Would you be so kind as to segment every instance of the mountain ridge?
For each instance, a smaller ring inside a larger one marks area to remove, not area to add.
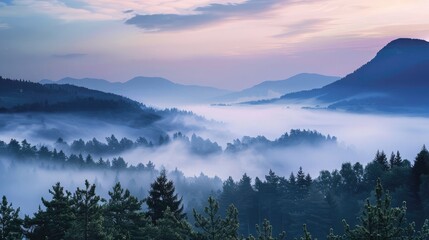
[[[281,80],[272,80],[264,81],[251,87],[244,89],[240,91],[228,94],[217,99],[221,101],[239,102],[241,98],[242,99],[263,99],[269,97],[279,97],[284,94],[301,90],[318,88],[333,82],[341,77],[323,75],[314,73],[301,73],[292,76],[288,78]]]
[[[68,77],[56,81],[48,80],[42,80],[41,83],[71,84],[125,96],[135,100],[149,104],[155,104],[168,105],[168,103],[181,103],[210,102],[213,97],[229,93],[229,91],[227,90],[210,87],[194,85],[188,85],[175,83],[167,79],[160,77],[151,77],[137,76],[125,82],[112,82],[102,79],[84,78],[80,79]]]
[[[339,109],[353,111],[360,111],[365,112],[370,111],[393,112],[403,112],[406,107],[413,109],[421,109],[418,111],[429,111],[424,109],[425,105],[429,98],[424,92],[429,90],[429,42],[424,40],[416,39],[400,38],[390,42],[378,52],[375,57],[351,73],[339,80],[320,88],[311,90],[292,93],[284,95],[277,99],[262,101],[259,103],[294,102],[303,102],[310,101],[325,105],[328,109]]]
[[[43,84],[70,84],[112,93],[125,96],[141,102],[165,105],[169,106],[168,103],[195,103],[232,102],[236,102],[243,98],[246,99],[253,98],[262,99],[273,94],[280,96],[285,93],[291,92],[304,89],[311,89],[325,85],[338,79],[341,77],[329,76],[313,73],[300,73],[288,78],[284,80],[274,80],[264,81],[251,87],[236,92],[207,86],[179,84],[162,77],[153,77],[137,76],[125,82],[112,82],[107,80],[94,78],[79,78],[66,77],[56,81],[45,79],[38,81]]]

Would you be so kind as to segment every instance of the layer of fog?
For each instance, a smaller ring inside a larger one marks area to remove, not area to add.
[[[127,152],[121,155],[130,163],[135,165],[142,161],[150,160],[158,166],[162,166],[168,169],[173,169],[178,168],[187,176],[196,176],[202,173],[212,177],[217,176],[224,180],[231,176],[237,181],[246,173],[253,178],[257,177],[264,178],[268,173],[270,169],[274,171],[279,175],[288,177],[292,172],[296,173],[301,166],[306,173],[310,173],[313,177],[317,177],[320,170],[325,169],[331,170],[340,166],[342,162],[347,161],[356,162],[359,158],[359,154],[349,148],[332,145],[310,146],[303,145],[292,147],[267,149],[263,151],[258,151],[251,149],[236,153],[225,153],[206,155],[197,155],[190,153],[182,143],[178,142],[174,142],[168,145],[164,146],[154,150],[142,148]]]
[[[287,132],[291,129],[305,129],[316,130],[326,135],[336,136],[342,146],[353,150],[349,153],[356,156],[344,156],[343,161],[352,161],[356,159],[363,163],[372,160],[377,150],[383,150],[387,153],[399,150],[405,159],[413,160],[423,145],[429,142],[429,118],[388,115],[380,115],[358,114],[319,110],[311,110],[303,109],[299,106],[272,105],[254,106],[241,105],[239,106],[188,106],[184,108],[210,119],[214,119],[224,123],[223,129],[211,129],[211,131],[202,131],[197,134],[224,144],[232,138],[239,138],[245,135],[253,136],[262,135],[272,139],[278,137],[280,133]],[[325,159],[316,166],[321,169],[325,167],[329,159]],[[223,132],[227,131],[229,135],[211,134],[216,131]],[[317,149],[308,149],[316,154]],[[332,156],[338,153],[332,152]]]
[[[357,162],[366,163],[372,160],[377,150],[383,150],[387,153],[399,150],[403,157],[412,161],[429,136],[429,119],[414,117],[352,114],[317,110],[305,110],[297,106],[273,106],[189,106],[184,108],[213,121],[202,121],[192,117],[178,117],[170,121],[176,125],[164,130],[170,134],[179,131],[189,136],[193,133],[217,142],[225,149],[227,143],[245,136],[254,136],[262,135],[272,140],[293,129],[305,129],[316,130],[325,135],[329,134],[338,138],[339,145],[305,146],[267,149],[261,152],[251,149],[234,154],[224,153],[205,155],[192,154],[181,141],[174,141],[170,144],[154,148],[139,148],[119,154],[130,164],[146,163],[151,160],[158,168],[163,167],[171,171],[178,167],[187,177],[200,176],[201,171],[211,177],[218,176],[224,180],[230,175],[237,181],[245,173],[252,177],[264,177],[271,168],[280,176],[288,176],[292,172],[296,172],[300,166],[314,178],[323,169],[331,170],[340,168],[342,162]],[[48,189],[59,180],[70,190],[74,190],[78,186],[82,187],[85,178],[100,185],[99,193],[106,197],[108,191],[115,181],[119,180],[127,186],[135,186],[139,195],[147,194],[148,186],[155,176],[136,176],[133,182],[127,172],[117,174],[113,171],[99,172],[86,170],[40,169],[30,165],[25,167],[21,165],[13,168],[2,166],[0,193],[8,196],[15,206],[22,206],[25,213],[35,212],[42,196],[48,196]],[[7,141],[11,138],[19,140],[27,139],[32,145],[41,144],[51,146],[59,136],[70,142],[76,139],[90,140],[94,137],[102,141],[113,133],[118,138],[126,137],[135,141],[136,137],[159,134],[159,129],[138,129],[87,119],[70,116],[17,114],[0,116],[0,140]],[[168,121],[160,124],[167,127]]]
[[[168,169],[180,168],[188,176],[194,176],[202,172],[213,176],[217,175],[224,179],[231,175],[237,179],[245,172],[252,176],[262,177],[271,169],[275,169],[281,175],[288,175],[301,166],[315,177],[321,169],[339,168],[342,162],[356,162],[366,163],[372,160],[377,150],[384,150],[387,154],[399,150],[403,157],[412,161],[423,144],[427,143],[429,135],[429,119],[414,117],[358,114],[302,109],[298,106],[285,106],[275,105],[253,106],[239,105],[241,106],[188,106],[183,108],[213,121],[204,121],[191,116],[180,116],[158,124],[163,126],[163,130],[171,135],[180,131],[189,137],[194,133],[217,143],[225,149],[226,144],[246,136],[254,137],[261,135],[273,140],[292,129],[303,129],[316,130],[325,135],[337,136],[339,143],[337,147],[330,146],[320,147],[308,146],[280,149],[268,149],[262,152],[251,149],[237,154],[218,154],[201,156],[190,153],[180,142],[154,149],[139,149],[120,154],[130,164],[153,162],[158,166],[164,166]],[[0,119],[1,140],[6,141],[11,138],[21,140],[26,139],[33,144],[52,145],[59,136],[70,142],[77,139],[89,140],[95,137],[102,141],[113,133],[118,138],[126,137],[133,140],[139,137],[144,137],[158,141],[160,129],[137,129],[88,119],[74,118],[70,116],[16,114],[18,115],[2,115]]]
[[[6,141],[13,138],[22,141],[24,138],[34,145],[39,144],[44,145],[48,145],[60,138],[66,141],[70,141],[78,139],[89,140],[95,138],[103,140],[107,137],[113,134],[117,136],[126,137],[134,140],[140,137],[144,137],[150,140],[158,140],[159,136],[169,132],[175,132],[182,131],[186,133],[201,129],[201,123],[205,122],[207,125],[209,122],[196,116],[183,114],[171,114],[171,116],[166,115],[163,119],[145,127],[133,127],[109,121],[105,121],[71,113],[60,114],[26,113],[21,114],[0,114],[0,140]],[[213,121],[209,124],[215,124]]]

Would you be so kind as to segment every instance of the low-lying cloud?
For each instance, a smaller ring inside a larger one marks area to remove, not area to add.
[[[399,150],[406,159],[413,160],[417,152],[421,149],[422,145],[428,143],[429,129],[429,118],[403,116],[359,114],[317,110],[309,110],[303,109],[299,106],[289,105],[266,105],[262,106],[232,106],[228,107],[212,106],[191,106],[186,108],[198,114],[225,123],[223,129],[229,132],[228,139],[211,136],[209,132],[196,133],[201,136],[206,137],[225,145],[231,138],[240,138],[245,135],[252,136],[262,135],[270,139],[274,139],[282,133],[287,132],[291,129],[305,129],[316,130],[326,135],[336,136],[340,144],[352,149],[361,154],[360,162],[367,162],[372,160],[376,151],[381,150],[388,152]],[[319,168],[325,168],[322,163]],[[215,127],[212,131],[216,131]],[[346,157],[345,161],[349,161]]]
[[[400,151],[402,156],[412,162],[424,143],[427,143],[429,134],[429,119],[416,117],[355,114],[301,109],[300,106],[274,106],[190,106],[185,108],[214,121],[199,121],[190,117],[181,118],[176,122],[177,126],[182,126],[183,133],[190,137],[193,133],[201,137],[218,143],[223,149],[235,139],[240,139],[244,136],[255,137],[261,135],[273,140],[292,129],[305,129],[316,130],[323,134],[338,137],[338,144],[302,145],[281,148],[250,148],[237,152],[216,152],[212,154],[196,154],[190,150],[185,141],[172,141],[168,144],[152,148],[139,147],[116,155],[103,157],[111,160],[119,154],[130,165],[146,164],[151,160],[159,170],[164,167],[171,172],[177,168],[187,177],[196,177],[203,173],[212,178],[217,176],[224,180],[231,175],[237,182],[245,172],[252,178],[263,177],[271,169],[281,176],[289,176],[292,171],[296,173],[300,166],[315,179],[320,170],[331,170],[340,168],[343,162],[359,162],[364,164],[372,160],[377,150],[383,150],[388,154],[392,151]],[[0,180],[5,183],[0,186],[1,193],[8,195],[11,201],[23,207],[27,214],[36,209],[41,196],[48,196],[47,190],[58,181],[63,182],[67,189],[72,190],[86,179],[98,184],[100,193],[105,194],[117,179],[127,186],[134,187],[134,193],[146,195],[149,184],[155,176],[117,172],[112,170],[78,170],[59,168],[41,169],[36,165],[15,165],[8,163],[9,159],[0,159]],[[69,142],[80,137],[88,141],[94,137],[102,141],[107,136],[114,134],[119,138],[126,137],[133,140],[140,136],[146,137],[150,131],[109,124],[93,120],[51,115],[49,117],[31,114],[18,114],[14,115],[2,115],[0,119],[1,140],[6,141],[11,138],[21,140],[26,139],[33,145],[47,145],[52,149],[54,140],[58,137],[62,137]],[[180,128],[171,128],[170,136]],[[31,189],[25,189],[31,181]],[[200,124],[198,128],[193,127]]]

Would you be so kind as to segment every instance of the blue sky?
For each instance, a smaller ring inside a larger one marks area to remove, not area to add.
[[[140,0],[0,0],[0,75],[37,81],[44,78],[57,79],[68,76],[102,78],[112,81],[125,81],[135,76],[161,76],[180,83],[206,85],[229,89],[240,89],[267,80],[282,79],[301,72],[313,72],[330,75],[344,75],[370,60],[380,48],[395,38],[406,37],[429,39],[429,1],[424,0],[369,0],[355,1],[333,0],[306,1],[290,0]]]

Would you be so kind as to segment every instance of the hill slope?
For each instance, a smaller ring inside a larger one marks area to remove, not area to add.
[[[100,118],[113,121],[124,121],[131,122],[147,125],[161,118],[155,110],[148,108],[141,104],[121,96],[71,85],[42,84],[25,81],[20,81],[2,78],[0,76],[0,113],[25,113],[29,112],[36,113],[73,113],[76,115],[82,115]]]
[[[307,73],[301,73],[284,80],[270,81],[265,81],[252,87],[245,89],[241,91],[228,94],[217,99],[218,101],[233,102],[237,102],[241,101],[263,99],[270,98],[279,97],[285,94],[300,91],[318,88],[322,87],[335,81],[341,77],[327,76],[317,74]]]
[[[307,91],[303,91],[284,95],[279,99],[269,101],[267,102],[290,101],[304,101],[311,100],[325,105],[332,109],[340,109],[354,111],[406,112],[417,113],[429,113],[427,106],[429,99],[428,90],[429,92],[429,43],[423,40],[411,39],[398,39],[391,42],[381,49],[373,59],[352,73],[341,79],[333,83],[321,88]]]

